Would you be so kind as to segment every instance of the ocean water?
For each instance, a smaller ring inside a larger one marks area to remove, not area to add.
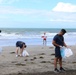
[[[47,38],[47,46],[52,46],[52,41],[53,37],[62,29],[58,29],[46,28],[0,28],[1,31],[2,29],[2,33],[0,33],[0,46],[15,46],[16,42],[19,41],[23,41],[27,44],[25,45],[43,45],[42,41],[43,41],[41,37],[42,36],[44,32],[46,32]],[[76,29],[66,29],[67,31],[68,32],[64,35],[65,41],[67,44],[68,45],[75,45],[76,43]]]

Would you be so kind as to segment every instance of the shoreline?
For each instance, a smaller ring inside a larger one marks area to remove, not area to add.
[[[35,47],[39,46],[44,47],[55,47],[52,45],[45,45],[47,46],[39,45],[30,45],[26,44],[28,48],[29,47]],[[15,45],[0,45],[0,47],[3,47],[1,48],[6,47],[15,47]],[[75,46],[76,44],[69,45],[67,44],[70,48],[70,46]]]
[[[51,75],[54,75],[53,71],[54,69],[53,60],[54,62],[54,56],[55,58],[54,53],[54,47],[52,46],[48,47],[50,46],[47,46],[43,48],[43,46],[28,46],[26,49],[26,51],[31,55],[28,57],[17,57],[16,59],[15,52],[15,48],[16,50],[15,46],[7,46],[5,47],[4,45],[2,53],[0,55],[0,61],[1,59],[0,64],[0,75],[36,75],[34,74],[38,75],[42,75],[42,74],[46,75],[50,75],[51,72]],[[66,73],[70,75],[70,70],[73,72],[71,73],[75,72],[76,68],[76,46],[70,46],[70,47],[72,50],[74,54],[74,55],[68,58],[64,59],[63,60],[63,66],[66,70],[67,71]],[[63,75],[62,73],[61,75]],[[64,75],[66,75],[65,73]],[[59,69],[59,66],[58,67]]]

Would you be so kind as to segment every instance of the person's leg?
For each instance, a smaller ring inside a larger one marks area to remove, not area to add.
[[[62,58],[59,58],[59,59],[60,71],[65,71],[65,70],[62,66]]]
[[[20,48],[20,56],[22,56],[23,48]]]
[[[57,65],[58,59],[56,56],[54,60],[54,65],[55,69],[57,69]]]
[[[45,40],[43,40],[43,46],[46,46],[47,41]]]
[[[55,67],[54,71],[55,73],[59,73],[59,69],[58,71],[57,66],[58,58],[55,58],[54,63],[54,67]]]
[[[19,47],[16,47],[16,58],[18,55]]]
[[[59,61],[60,69],[62,66],[62,58],[60,56]]]
[[[23,45],[20,49],[20,56],[22,56],[23,51],[25,47],[24,43]]]
[[[44,38],[43,40],[43,47],[44,45]]]
[[[45,47],[47,43],[47,40],[45,40]]]

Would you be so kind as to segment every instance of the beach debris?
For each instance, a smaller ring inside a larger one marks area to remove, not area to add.
[[[74,64],[76,64],[76,62],[71,62]]]
[[[17,63],[17,61],[13,61],[10,63]]]
[[[29,60],[34,61],[33,57],[32,59]]]
[[[55,53],[52,53],[51,56],[55,56]]]
[[[15,52],[10,52],[10,54],[15,54]]]
[[[45,53],[40,53],[42,54],[38,54],[41,55],[45,55]]]
[[[18,63],[17,63],[14,65],[21,66],[26,66],[26,64]]]
[[[42,61],[41,63],[48,63],[46,61]]]
[[[43,61],[40,63],[51,63],[51,61]]]
[[[28,59],[23,60],[26,61],[28,61]]]
[[[32,58],[35,59],[37,59],[37,57]]]
[[[33,57],[33,58],[29,60],[34,61],[36,58],[37,60],[37,57]]]
[[[45,57],[41,56],[38,58],[42,59]]]
[[[31,62],[31,64],[36,64],[33,62]]]

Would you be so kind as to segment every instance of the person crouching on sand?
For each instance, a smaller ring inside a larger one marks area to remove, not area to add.
[[[63,29],[59,32],[60,33],[54,36],[52,44],[55,46],[55,57],[54,64],[55,68],[54,72],[65,71],[62,66],[62,59],[60,51],[60,48],[63,46],[67,47],[67,45],[65,44],[63,35],[67,32],[65,31],[67,30]],[[57,63],[59,60],[60,70],[57,69]]]
[[[17,41],[16,44],[16,57],[18,57],[18,52],[20,48],[20,55],[21,57],[24,49],[24,48],[28,47],[26,45],[23,41]]]
[[[45,32],[43,36],[42,35],[43,42],[43,46],[46,46],[47,42],[47,37]]]

